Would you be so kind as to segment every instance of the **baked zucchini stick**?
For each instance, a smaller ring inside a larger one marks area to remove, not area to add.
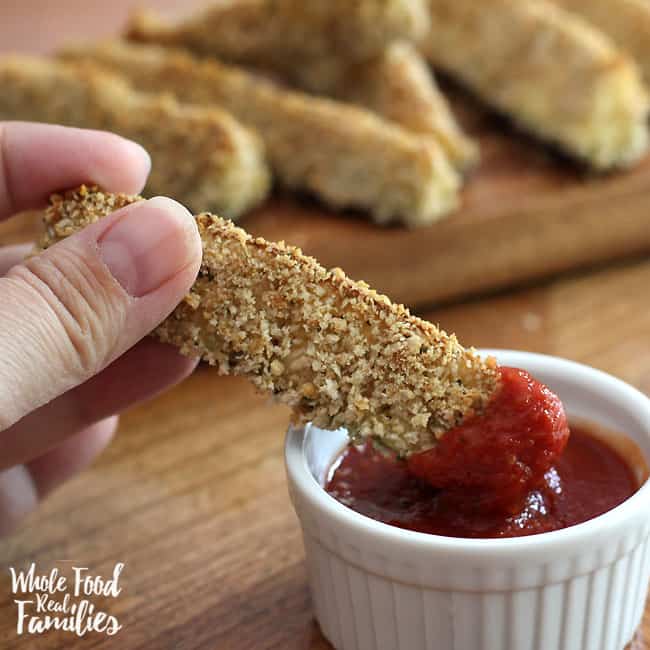
[[[198,277],[189,295],[155,331],[156,338],[178,346],[183,354],[200,358],[217,367],[220,373],[246,376],[258,387],[294,409],[297,422],[312,422],[327,429],[345,426],[356,436],[373,436],[401,453],[430,448],[437,438],[468,415],[482,408],[496,389],[498,371],[493,359],[484,361],[460,346],[457,340],[370,289],[365,283],[350,281],[339,268],[328,271],[295,248],[254,238],[224,219],[205,213],[196,216],[203,244],[203,260]],[[84,187],[53,198],[45,216],[46,231],[40,244],[47,247],[139,197],[106,194]]]
[[[477,163],[479,153],[477,144],[464,134],[454,116],[446,99],[436,84],[433,74],[423,57],[412,43],[401,41],[388,46],[382,55],[366,62],[350,65],[334,87],[315,87],[315,75],[309,75],[303,82],[307,90],[325,94],[369,108],[389,120],[397,123],[409,130],[433,138],[440,145],[457,168],[466,169]]]
[[[437,88],[431,74],[415,49],[405,39],[423,37],[428,23],[423,3],[374,1],[361,3],[344,0],[279,0],[252,0],[235,3],[223,3],[208,9],[204,15],[175,28],[167,27],[149,12],[136,14],[130,32],[131,39],[186,47],[197,53],[214,56],[233,63],[251,65],[271,72],[303,90],[360,104],[407,128],[436,138],[456,165],[462,168],[476,161],[477,149],[462,133],[455,121],[446,101]],[[405,38],[399,45],[395,38]]]
[[[91,60],[125,76],[135,87],[147,91],[169,91],[189,102],[205,105],[220,105],[258,132],[264,140],[268,157],[279,181],[289,188],[310,191],[335,208],[354,207],[368,210],[379,224],[397,219],[410,226],[426,225],[448,213],[457,205],[460,178],[437,143],[417,136],[380,118],[373,113],[346,104],[291,91],[237,67],[222,64],[213,59],[202,60],[172,48],[118,43],[109,43],[98,47],[64,53],[68,60]]]
[[[310,67],[319,61],[325,68],[330,61],[347,60],[363,60],[379,55],[387,44],[399,39],[418,40],[425,35],[430,22],[425,0],[225,0],[211,5],[203,11],[179,24],[169,24],[150,11],[137,13],[132,20],[129,35],[134,40],[186,47],[196,52],[233,62],[269,66],[275,69],[291,71],[304,65]]]
[[[650,84],[650,3],[646,0],[618,0],[614,3],[610,0],[552,0],[557,4],[584,17],[588,21],[604,32],[623,50],[633,57],[642,70],[645,82]]]
[[[431,62],[459,79],[488,103],[509,116],[522,127],[551,142],[600,170],[627,165],[637,160],[647,150],[648,132],[646,123],[648,103],[638,68],[607,37],[580,18],[544,0],[429,0],[432,16],[432,28],[422,47]]]
[[[206,209],[219,210],[230,217],[236,218],[262,201],[270,190],[270,174],[260,139],[227,113],[216,107],[204,108],[182,105],[169,96],[144,94],[135,91],[121,79],[91,66],[69,66],[60,62],[24,57],[7,57],[0,60],[0,119],[14,119],[45,122],[112,131],[140,143],[151,155],[153,164],[146,191],[150,195],[163,194],[172,196],[196,211]]]

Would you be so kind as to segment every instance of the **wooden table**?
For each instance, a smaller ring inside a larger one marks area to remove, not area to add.
[[[183,385],[124,416],[119,436],[94,468],[56,493],[17,535],[0,543],[0,648],[102,648],[171,650],[232,649],[324,650],[329,647],[313,623],[299,528],[287,496],[281,449],[289,412],[256,395],[243,380],[220,377],[203,367]],[[650,282],[650,261],[639,261],[527,290],[436,310],[425,315],[474,345],[518,348],[566,356],[613,373],[650,393],[650,312],[647,299]],[[107,576],[116,562],[124,562],[121,596],[104,604],[124,627],[117,637],[91,636],[72,642],[69,636],[16,637],[16,607],[11,601],[7,567],[25,567],[34,560],[41,569],[66,566],[67,559]],[[650,618],[646,617],[647,634],[650,638]]]
[[[259,396],[242,380],[221,377],[202,367],[188,381],[167,394],[124,415],[117,439],[92,469],[60,490],[12,537],[0,542],[0,647],[37,649],[78,648],[209,650],[322,650],[329,648],[313,621],[299,527],[287,496],[282,454],[283,439],[289,412]],[[650,261],[641,259],[528,289],[437,309],[424,315],[473,345],[524,349],[565,356],[613,373],[650,393]],[[24,568],[35,561],[40,570],[86,566],[95,574],[108,575],[118,561],[124,563],[119,599],[92,599],[96,606],[117,617],[123,628],[117,637],[90,635],[80,639],[58,633],[41,636],[16,636],[16,607],[10,595],[9,567]],[[4,9],[0,25],[4,49],[48,50],[62,36],[115,31],[132,0],[93,3],[69,0],[57,3],[57,15],[40,13],[38,0],[23,0],[19,6]],[[643,624],[650,639],[650,613]],[[172,6],[174,0],[158,0],[156,4]],[[650,647],[638,640],[639,650]]]

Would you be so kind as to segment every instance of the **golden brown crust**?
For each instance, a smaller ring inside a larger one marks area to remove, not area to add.
[[[401,40],[388,46],[378,57],[344,66],[333,84],[313,74],[308,74],[297,82],[308,91],[328,95],[363,106],[413,132],[430,137],[441,146],[454,165],[463,171],[476,164],[479,156],[478,145],[464,133],[456,120],[446,99],[438,87],[426,61],[413,44]]]
[[[158,339],[178,346],[185,355],[198,356],[218,368],[221,373],[243,375],[294,409],[298,422],[311,421],[324,428],[346,427],[356,435],[373,436],[402,453],[429,448],[442,433],[476,410],[483,407],[496,387],[497,371],[493,360],[484,361],[432,324],[412,316],[404,306],[393,304],[363,283],[350,281],[339,268],[328,271],[295,248],[254,238],[224,219],[205,213],[196,217],[203,243],[204,257],[199,276],[189,295],[156,331]],[[44,248],[139,197],[111,196],[94,189],[83,188],[53,198],[45,216],[46,232],[40,244]]]
[[[477,148],[460,130],[444,98],[410,42],[425,36],[428,17],[423,2],[368,0],[353,2],[349,0],[246,0],[235,3],[221,3],[181,25],[168,27],[149,12],[136,15],[131,30],[131,39],[181,46],[231,62],[263,69],[306,91],[360,104],[413,131],[426,134],[438,141],[458,167],[465,168],[477,161]]]
[[[179,24],[167,24],[151,11],[137,13],[133,18],[128,37],[137,41],[186,47],[203,55],[214,56],[226,61],[255,65],[269,65],[276,69],[289,71],[304,65],[312,68],[320,63],[326,66],[331,62],[341,60],[362,60],[379,55],[388,44],[398,39],[417,40],[424,36],[429,24],[425,0],[223,0],[210,6]]]
[[[551,0],[564,8],[581,16],[609,36],[620,48],[633,57],[642,70],[646,84],[650,82],[650,3],[646,0],[616,0],[615,4],[610,0]]]
[[[126,77],[136,88],[153,92],[168,91],[194,104],[223,106],[245,124],[257,130],[263,138],[268,156],[278,180],[288,188],[310,191],[335,208],[354,207],[368,210],[379,224],[397,219],[410,226],[426,225],[450,212],[457,205],[460,180],[438,143],[424,139],[381,119],[373,113],[346,104],[291,91],[240,68],[223,64],[213,59],[203,60],[172,48],[112,42],[95,47],[69,50],[62,54],[67,60],[83,61],[90,60]]]
[[[639,159],[648,148],[648,99],[637,68],[607,37],[578,17],[544,0],[428,0],[432,15],[432,29],[421,45],[430,61],[461,81],[488,103],[509,116],[519,125],[584,160],[597,169],[625,166]]]
[[[81,66],[30,57],[9,56],[0,59],[0,119],[16,119],[58,123],[64,125],[109,130],[139,142],[150,152],[153,165],[146,190],[149,195],[164,194],[172,196],[196,211],[208,209],[220,211],[235,219],[260,202],[270,191],[270,174],[260,139],[226,112],[216,107],[195,107],[179,104],[172,96],[154,95],[136,92],[120,78],[87,64]]]

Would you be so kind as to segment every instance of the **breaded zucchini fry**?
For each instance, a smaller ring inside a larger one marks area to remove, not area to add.
[[[302,81],[306,89],[315,92],[327,94],[368,108],[411,131],[431,137],[440,144],[456,168],[465,169],[478,162],[478,146],[462,130],[456,120],[446,99],[436,84],[433,74],[423,57],[412,43],[401,41],[388,46],[380,56],[366,62],[354,64],[347,67],[339,82],[330,88],[315,86],[313,75]]]
[[[149,12],[136,14],[129,35],[135,40],[182,46],[200,54],[211,55],[232,63],[250,65],[270,72],[306,91],[360,104],[413,131],[434,136],[457,166],[464,167],[476,161],[477,149],[461,131],[425,65],[407,39],[416,39],[425,36],[428,18],[423,2],[326,0],[242,0],[215,5],[184,25],[170,28]]]
[[[189,295],[154,333],[160,340],[174,344],[186,355],[199,356],[223,373],[246,376],[259,388],[294,408],[297,422],[311,421],[324,428],[346,427],[355,435],[376,437],[401,453],[430,448],[442,433],[484,406],[496,388],[498,371],[493,360],[483,361],[432,324],[410,315],[408,310],[371,290],[365,283],[349,281],[340,269],[328,271],[295,248],[254,238],[224,219],[205,213],[196,217],[203,243],[203,261],[198,278]],[[46,232],[40,244],[44,248],[138,198],[121,195],[106,195],[95,189],[82,188],[53,198],[45,216]]]
[[[397,219],[410,226],[429,224],[452,210],[457,204],[460,179],[440,147],[380,118],[369,111],[291,91],[239,68],[223,64],[213,59],[202,60],[171,48],[120,43],[110,43],[94,48],[69,51],[63,55],[69,60],[91,60],[125,76],[136,88],[156,92],[166,90],[191,103],[222,106],[245,124],[256,129],[263,139],[276,176],[288,188],[311,191],[333,207],[355,207],[369,210],[377,222],[382,223]]]
[[[647,115],[648,103],[638,68],[605,36],[578,17],[544,0],[429,0],[432,16],[432,28],[422,47],[431,62],[459,79],[487,102],[510,117],[521,126],[591,164],[596,170],[631,164],[646,151],[648,143]]]
[[[235,218],[260,202],[270,190],[270,174],[259,138],[220,108],[191,107],[180,104],[170,96],[152,95],[136,92],[120,78],[92,66],[69,66],[60,62],[26,57],[5,57],[0,60],[0,119],[14,119],[57,123],[65,125],[109,130],[139,142],[149,151],[154,165],[145,191],[149,194],[164,194],[172,196],[194,210],[213,209]]]
[[[646,84],[650,82],[650,2],[646,0],[618,0],[614,3],[610,0],[552,0],[557,4],[568,10],[579,14],[606,34],[624,51],[633,57],[642,70]]]
[[[387,44],[399,39],[417,40],[425,35],[430,24],[425,0],[223,0],[212,4],[203,11],[179,24],[167,24],[153,12],[138,13],[134,17],[128,34],[133,40],[185,47],[203,55],[215,56],[227,61],[256,65],[270,66],[275,69],[290,71],[303,65],[312,66],[319,61],[324,65],[333,60],[363,60],[379,55]]]

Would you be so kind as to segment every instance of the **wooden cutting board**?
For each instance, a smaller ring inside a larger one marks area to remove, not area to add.
[[[465,184],[462,209],[447,219],[429,227],[411,231],[400,228],[380,228],[369,223],[363,215],[335,214],[314,201],[285,197],[277,198],[242,220],[242,225],[255,234],[296,244],[328,266],[340,266],[355,279],[363,279],[395,299],[417,307],[481,292],[503,289],[570,270],[632,256],[650,253],[650,218],[646,196],[650,200],[650,158],[631,171],[604,177],[590,176],[537,143],[513,133],[505,122],[489,115],[467,96],[452,93],[452,101],[466,129],[480,141],[483,160]],[[102,37],[119,32],[138,0],[115,0],[109,4],[94,0],[64,0],[50,4],[35,0],[25,0],[5,13],[0,24],[0,51],[51,52],[68,42]],[[149,4],[167,13],[187,13],[203,0],[190,0],[182,5],[175,0],[150,0]],[[33,230],[15,222],[0,229],[0,243],[30,237]]]
[[[464,95],[454,101],[465,127],[480,141],[483,160],[468,179],[463,193],[463,205],[455,214],[429,227],[412,230],[376,227],[359,215],[336,215],[316,204],[278,198],[241,222],[250,231],[272,239],[285,239],[321,260],[327,266],[340,266],[355,279],[363,279],[398,301],[417,306],[517,285],[571,270],[650,252],[650,157],[630,171],[603,176],[591,175],[537,143],[514,132],[504,121],[489,115]]]
[[[170,392],[125,414],[117,437],[95,466],[53,494],[15,535],[0,540],[0,649],[8,650],[333,650],[314,624],[299,526],[288,496],[283,463],[283,434],[290,416],[286,407],[270,404],[241,378],[221,377],[205,367]],[[568,357],[612,373],[650,395],[650,316],[646,295],[650,280],[650,261],[554,282],[540,288],[425,312],[425,317],[457,333],[460,340],[480,346],[505,346]],[[97,634],[81,638],[54,630],[43,637],[16,636],[16,611],[8,567],[23,568],[35,562],[41,571],[58,568],[68,574],[71,565],[61,560],[69,560],[96,575],[110,575],[116,562],[125,562],[119,599],[92,600],[98,608],[118,617],[123,629],[116,638]],[[648,606],[638,641],[625,650],[650,650],[650,611]],[[536,326],[523,325],[532,314],[537,318]]]
[[[354,279],[363,279],[394,299],[416,307],[465,296],[515,286],[566,271],[650,252],[650,156],[632,170],[600,177],[589,174],[545,147],[513,132],[507,124],[481,110],[469,97],[461,96],[454,102],[466,127],[481,143],[482,161],[465,183],[462,207],[455,214],[429,227],[410,230],[399,227],[378,227],[369,222],[363,214],[336,214],[308,197],[278,196],[240,221],[242,226],[258,235],[295,244],[327,266],[340,266]],[[0,243],[30,238],[34,232],[29,220],[5,225],[0,231]]]

